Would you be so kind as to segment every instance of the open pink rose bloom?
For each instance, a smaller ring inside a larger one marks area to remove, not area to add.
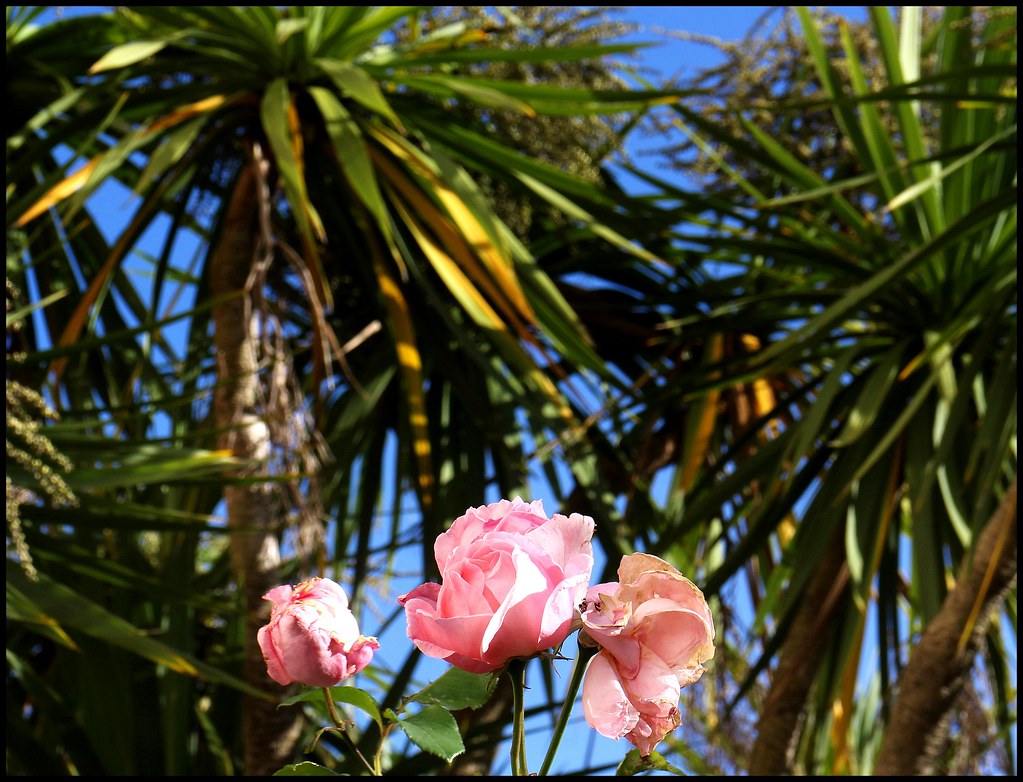
[[[283,585],[270,590],[263,598],[273,603],[269,623],[258,630],[257,639],[267,666],[268,675],[279,684],[286,685],[294,682],[319,687],[333,686],[362,670],[370,661],[379,644],[375,638],[361,635],[357,620],[349,608],[347,596],[341,587],[330,579],[313,578],[295,586]]]
[[[591,660],[584,677],[582,699],[587,724],[603,735],[616,739],[626,737],[646,757],[668,733],[678,727],[681,720],[678,707],[681,689],[697,681],[705,670],[702,663],[713,657],[715,629],[711,614],[702,591],[670,564],[654,556],[639,553],[623,556],[618,572],[620,581],[591,586],[584,599],[582,614],[584,633],[601,648]]]
[[[572,630],[579,603],[585,594],[593,564],[591,540],[594,528],[593,518],[579,514],[546,516],[539,500],[527,504],[518,497],[467,510],[435,542],[435,555],[443,583],[425,583],[399,598],[406,611],[407,635],[424,654],[444,660],[466,672],[483,673],[497,670],[514,658],[525,658],[561,644]]]

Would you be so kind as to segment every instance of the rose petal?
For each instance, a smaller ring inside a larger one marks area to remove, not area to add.
[[[297,682],[313,686],[333,686],[366,666],[379,645],[376,639],[362,636],[356,619],[348,607],[347,596],[339,585],[329,579],[313,578],[294,586],[282,585],[269,590],[264,597],[273,603],[269,623],[257,631],[257,640],[270,677],[282,686]]]
[[[639,721],[639,712],[626,695],[620,679],[608,657],[602,652],[594,656],[590,661],[585,672],[582,689],[582,699],[584,715],[588,724],[600,734],[617,740],[629,733]]]
[[[521,549],[511,551],[511,560],[513,579],[512,583],[504,586],[505,596],[490,622],[482,639],[481,648],[486,653],[497,634],[506,625],[516,631],[502,633],[502,645],[511,656],[528,655],[537,651],[535,645],[540,635],[540,627],[543,620],[543,607],[550,582],[548,578],[548,573],[541,569],[542,562],[535,561],[538,557],[536,552],[527,553]]]
[[[417,588],[399,600],[406,610],[409,638],[425,653],[472,672],[496,670],[515,657],[529,657],[561,644],[573,628],[592,568],[592,519],[576,514],[547,519],[540,500],[527,503],[519,497],[469,509],[435,540],[434,553],[442,577],[442,586]]]

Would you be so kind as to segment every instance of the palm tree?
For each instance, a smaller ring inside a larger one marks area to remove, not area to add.
[[[810,19],[803,29],[827,106],[856,170],[823,172],[750,123],[741,109],[802,112],[806,100],[736,108],[733,133],[677,102],[668,111],[746,195],[741,201],[657,182],[662,198],[632,199],[605,172],[581,179],[495,141],[502,129],[538,114],[635,112],[663,93],[527,85],[479,73],[491,62],[514,71],[621,48],[521,49],[488,43],[477,26],[434,26],[405,8],[136,8],[33,28],[30,15],[8,11],[8,86],[19,116],[8,128],[8,263],[41,316],[19,315],[27,356],[13,365],[26,388],[50,388],[64,421],[45,430],[77,467],[66,478],[82,505],[73,512],[30,502],[19,509],[42,582],[9,568],[9,699],[32,717],[9,721],[9,742],[26,772],[67,773],[52,748],[60,746],[84,773],[172,773],[276,770],[290,754],[285,740],[272,753],[242,752],[234,723],[264,703],[266,746],[286,735],[273,692],[234,677],[258,620],[259,578],[285,581],[316,568],[343,576],[361,603],[383,593],[402,546],[417,548],[429,579],[433,536],[487,489],[526,495],[538,462],[561,506],[594,515],[609,573],[622,553],[638,548],[667,557],[707,588],[721,625],[714,669],[688,695],[686,727],[665,744],[696,771],[870,772],[889,769],[895,746],[916,771],[924,753],[906,743],[941,728],[952,702],[928,702],[927,675],[941,675],[961,697],[953,739],[974,756],[988,735],[1010,748],[1012,678],[998,623],[1015,626],[1015,599],[1000,602],[1014,576],[1015,372],[1015,104],[1005,87],[1015,73],[1015,12],[1000,12],[981,25],[964,9],[945,9],[931,37],[919,38],[910,14],[898,29],[881,9],[872,17],[888,85],[868,88],[854,41],[839,34],[850,82],[840,80]],[[110,240],[91,220],[92,194],[105,183],[127,185],[141,197]],[[493,749],[504,723],[499,697],[466,720],[466,745]],[[416,679],[417,655],[378,673],[382,705],[395,707]],[[514,195],[536,221],[516,234],[495,215],[489,194]],[[392,769],[411,774],[452,768],[415,749],[395,751]],[[140,258],[153,280],[150,297],[140,297],[129,273]],[[381,518],[384,481],[393,481],[400,496]],[[868,682],[857,686],[861,659],[880,660]],[[166,758],[137,752],[157,733]],[[736,605],[745,598],[756,612],[750,629]],[[186,323],[184,353],[166,332]],[[141,237],[169,224],[155,250]],[[226,494],[231,538],[217,522]],[[195,248],[191,266],[175,261],[181,246]],[[991,724],[980,732],[965,718],[978,712]],[[939,132],[921,127],[921,116],[940,116]],[[912,712],[931,714],[923,728],[904,718]],[[933,649],[955,652],[936,668]],[[42,493],[31,473],[15,477]],[[100,689],[89,665],[107,672]],[[959,687],[971,663],[980,674]],[[319,752],[340,750],[324,735]]]
[[[30,274],[50,290],[74,291],[44,308],[53,347],[33,331],[28,366],[48,361],[51,393],[88,422],[91,439],[70,432],[59,445],[81,459],[114,424],[127,442],[103,442],[101,463],[138,465],[107,482],[119,502],[141,491],[156,503],[160,480],[218,476],[218,483],[184,485],[176,498],[216,535],[215,513],[221,499],[231,536],[211,565],[226,591],[237,585],[241,616],[212,637],[243,651],[245,773],[271,773],[293,754],[300,726],[269,683],[254,638],[265,617],[263,593],[296,572],[323,568],[329,551],[341,573],[351,551],[353,592],[367,579],[381,478],[391,457],[385,445],[397,435],[397,487],[413,496],[420,509],[423,571],[429,578],[433,537],[492,483],[506,496],[527,492],[517,411],[524,411],[538,439],[558,438],[586,405],[559,383],[579,372],[613,384],[577,316],[530,250],[496,217],[477,183],[483,177],[548,202],[569,217],[562,229],[596,233],[640,263],[652,257],[618,233],[621,205],[592,183],[487,138],[484,117],[498,113],[584,115],[637,111],[664,94],[526,84],[458,72],[476,62],[557,62],[627,51],[629,47],[490,48],[485,31],[458,22],[434,29],[420,24],[421,10],[407,7],[118,8],[113,13],[61,20],[40,29],[30,24],[37,11],[8,11],[8,63],[20,76],[8,82],[22,110],[9,141],[8,227]],[[195,530],[151,540],[160,573],[199,583],[191,565],[202,550]],[[124,229],[108,242],[92,219],[90,197],[113,182],[137,195]],[[156,608],[172,641],[195,644],[190,625],[208,606],[189,598],[183,605]],[[148,307],[124,269],[133,253],[149,261],[154,281]],[[164,459],[180,470],[146,477],[153,449],[142,444],[159,428],[170,444]],[[198,700],[193,690],[162,686],[180,718]],[[450,107],[470,99],[482,108],[474,122],[451,120]],[[177,319],[186,323],[186,352],[178,352],[165,333]],[[195,246],[194,264],[186,270],[172,259],[180,244]],[[338,517],[333,545],[323,545],[324,518],[331,511]],[[167,224],[157,251],[148,252],[142,237]],[[416,662],[413,654],[391,689],[399,695]],[[182,291],[194,292],[195,303],[181,311],[172,304]],[[230,747],[216,753],[221,768],[230,765]],[[281,544],[295,547],[297,557],[282,560]],[[124,338],[145,333],[142,348]]]
[[[979,757],[981,745],[1012,759],[1009,663],[1001,623],[1015,627],[1015,601],[1002,602],[1015,573],[1014,537],[1016,337],[1015,12],[944,9],[925,39],[918,10],[904,9],[899,27],[884,8],[869,12],[886,84],[869,87],[860,53],[846,27],[831,28],[844,55],[840,63],[826,54],[825,32],[804,8],[798,11],[821,96],[730,107],[729,127],[709,120],[685,102],[671,108],[689,143],[702,149],[742,199],[703,199],[665,186],[665,196],[715,208],[714,230],[684,229],[677,238],[704,255],[737,270],[708,287],[709,315],[678,320],[679,348],[704,335],[707,371],[682,374],[647,420],[663,420],[673,404],[693,432],[708,401],[721,410],[701,444],[704,467],[690,483],[691,451],[677,460],[673,520],[655,531],[665,551],[704,545],[722,558],[705,564],[710,593],[734,594],[735,577],[746,571],[760,641],[735,653],[754,660],[729,699],[729,714],[741,716],[743,703],[752,704],[755,740],[747,768],[752,773],[920,773],[954,757],[946,728],[952,723],[964,757]],[[832,111],[832,134],[823,153],[839,145],[850,150],[841,169],[829,170],[750,120],[748,115],[822,108]],[[860,664],[873,659],[873,678],[863,684]],[[974,665],[981,675],[965,688],[962,673]],[[985,714],[980,730],[965,722],[968,714]],[[928,715],[925,725],[901,717],[908,711]],[[732,350],[711,350],[720,339],[731,340]],[[954,652],[938,664],[935,649]]]

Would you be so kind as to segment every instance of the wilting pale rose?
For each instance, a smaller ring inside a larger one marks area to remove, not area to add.
[[[347,596],[339,585],[327,578],[313,578],[295,586],[283,585],[270,590],[263,598],[273,603],[269,623],[258,630],[257,639],[267,666],[268,675],[279,684],[287,685],[295,682],[318,687],[333,686],[362,670],[370,661],[379,644],[375,638],[361,635],[357,620],[349,609]]]
[[[592,542],[594,519],[580,514],[545,516],[540,499],[528,504],[518,497],[467,510],[435,541],[435,555],[443,583],[425,583],[398,598],[406,613],[408,636],[422,652],[470,672],[483,673],[497,670],[514,658],[529,657],[562,643],[570,632],[593,567]]]
[[[666,735],[680,725],[679,702],[681,689],[699,679],[705,670],[702,663],[713,657],[715,629],[711,614],[702,591],[670,564],[654,556],[639,553],[623,556],[618,572],[620,581],[601,584],[588,589],[581,611],[585,634],[601,648],[590,662],[583,682],[583,707],[588,724],[603,735],[617,739],[625,736],[646,757]]]

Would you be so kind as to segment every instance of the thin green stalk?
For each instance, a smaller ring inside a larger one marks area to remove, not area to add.
[[[537,776],[546,776],[551,766],[568,723],[569,718],[589,660],[597,653],[599,647],[579,645],[576,659],[556,726],[549,746]]]
[[[324,687],[324,691],[327,707],[332,721],[337,728],[343,740],[349,749],[361,762],[372,775],[377,776],[381,776],[379,767],[374,767],[363,755],[345,728],[345,721],[342,720],[336,709],[329,687]]]
[[[513,706],[513,730],[510,756],[512,775],[517,776],[528,776],[527,762],[525,748],[525,712],[524,699],[526,660],[513,660],[508,664],[507,672],[512,684]]]

